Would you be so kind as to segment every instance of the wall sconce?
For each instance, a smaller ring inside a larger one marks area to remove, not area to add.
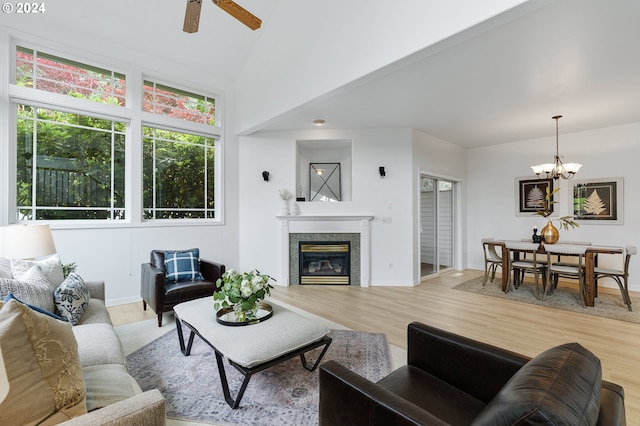
[[[269,172],[267,171],[263,171],[262,174],[263,179],[265,182],[269,181]]]
[[[386,176],[385,167],[380,165],[379,170],[380,177],[384,177]]]

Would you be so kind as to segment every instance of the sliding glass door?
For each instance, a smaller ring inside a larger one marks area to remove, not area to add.
[[[439,273],[453,268],[454,262],[454,216],[455,202],[454,192],[455,186],[454,182],[423,175],[420,178],[420,257],[421,267],[420,276],[423,277]]]

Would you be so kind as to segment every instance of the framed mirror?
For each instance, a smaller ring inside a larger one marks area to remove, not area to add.
[[[341,176],[340,163],[309,163],[309,201],[327,201],[331,202],[342,201],[341,182]]]

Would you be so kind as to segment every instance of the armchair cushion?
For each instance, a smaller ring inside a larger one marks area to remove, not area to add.
[[[185,281],[199,281],[204,279],[200,271],[199,258],[199,248],[181,251],[164,251],[165,283]]]
[[[528,362],[515,374],[492,400],[474,422],[473,426],[504,424],[534,425],[543,424],[567,424],[593,425],[597,424],[600,410],[600,398],[602,386],[600,361],[595,355],[577,343],[569,343],[549,349]]]

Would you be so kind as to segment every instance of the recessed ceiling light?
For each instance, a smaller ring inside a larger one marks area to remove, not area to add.
[[[317,126],[321,126],[325,124],[327,122],[323,119],[317,119],[311,122]]]

